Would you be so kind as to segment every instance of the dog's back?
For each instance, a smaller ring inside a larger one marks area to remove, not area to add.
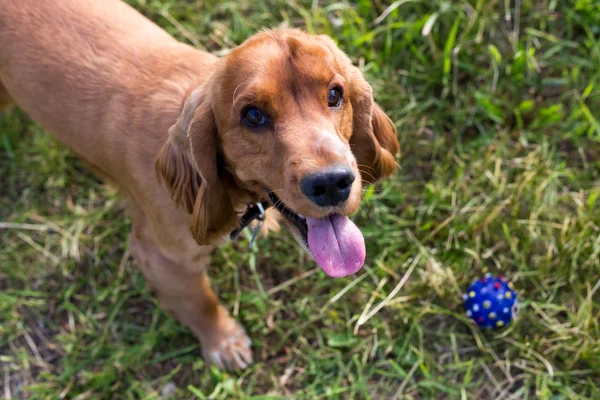
[[[177,117],[182,100],[188,87],[206,78],[189,74],[193,71],[209,71],[208,65],[215,61],[215,57],[198,51],[177,41],[125,3],[115,0],[29,0],[21,2],[0,0],[0,106],[9,104],[9,97],[28,113],[31,117],[91,164],[104,167],[104,174],[124,176],[123,162],[131,157],[130,151],[141,138],[129,137],[125,144],[121,135],[129,136],[133,132],[146,132],[141,151],[156,153],[163,141],[169,127]],[[110,166],[114,166],[115,171],[106,171]]]

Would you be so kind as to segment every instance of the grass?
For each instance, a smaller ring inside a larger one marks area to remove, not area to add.
[[[181,40],[223,55],[261,27],[288,25],[331,35],[365,72],[381,104],[398,126],[403,153],[398,174],[368,194],[356,219],[368,242],[367,266],[353,279],[330,280],[300,251],[287,231],[259,241],[254,251],[248,251],[246,238],[217,250],[210,273],[224,303],[243,322],[252,337],[257,363],[238,375],[206,367],[193,336],[159,308],[130,258],[125,240],[131,223],[120,207],[116,194],[86,171],[74,157],[19,110],[0,116],[0,371],[0,394],[7,398],[146,399],[173,398],[339,398],[600,399],[600,5],[596,0],[462,0],[402,0],[389,4],[378,1],[335,2],[296,0],[216,1],[130,0],[131,4]],[[523,303],[518,321],[501,332],[485,332],[472,327],[461,311],[461,290],[488,271],[511,278]]]

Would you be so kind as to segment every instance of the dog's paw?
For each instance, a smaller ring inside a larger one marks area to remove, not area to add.
[[[233,370],[239,370],[244,369],[250,365],[253,361],[251,346],[251,341],[242,326],[235,322],[235,327],[229,333],[219,335],[209,342],[202,346],[203,357],[206,362],[217,366],[222,369]]]

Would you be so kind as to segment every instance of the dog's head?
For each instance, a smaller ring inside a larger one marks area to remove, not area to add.
[[[359,207],[362,183],[373,183],[393,173],[396,167],[394,156],[399,150],[396,128],[373,99],[372,90],[359,71],[329,37],[309,35],[298,30],[278,30],[258,33],[222,59],[208,82],[192,91],[187,98],[180,117],[170,130],[168,140],[157,159],[157,171],[169,188],[174,201],[193,214],[192,233],[199,244],[213,243],[239,227],[240,220],[233,207],[245,194],[256,200],[268,197],[286,218],[287,224],[300,242],[306,245],[318,263],[331,276],[345,276],[358,270],[364,261],[364,240],[358,229],[347,217]]]

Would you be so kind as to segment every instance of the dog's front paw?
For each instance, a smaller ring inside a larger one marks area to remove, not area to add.
[[[233,327],[225,333],[221,333],[214,336],[207,342],[202,344],[202,351],[204,360],[208,363],[214,364],[220,368],[230,370],[239,370],[244,369],[253,362],[251,346],[251,341],[241,324],[235,323]]]

